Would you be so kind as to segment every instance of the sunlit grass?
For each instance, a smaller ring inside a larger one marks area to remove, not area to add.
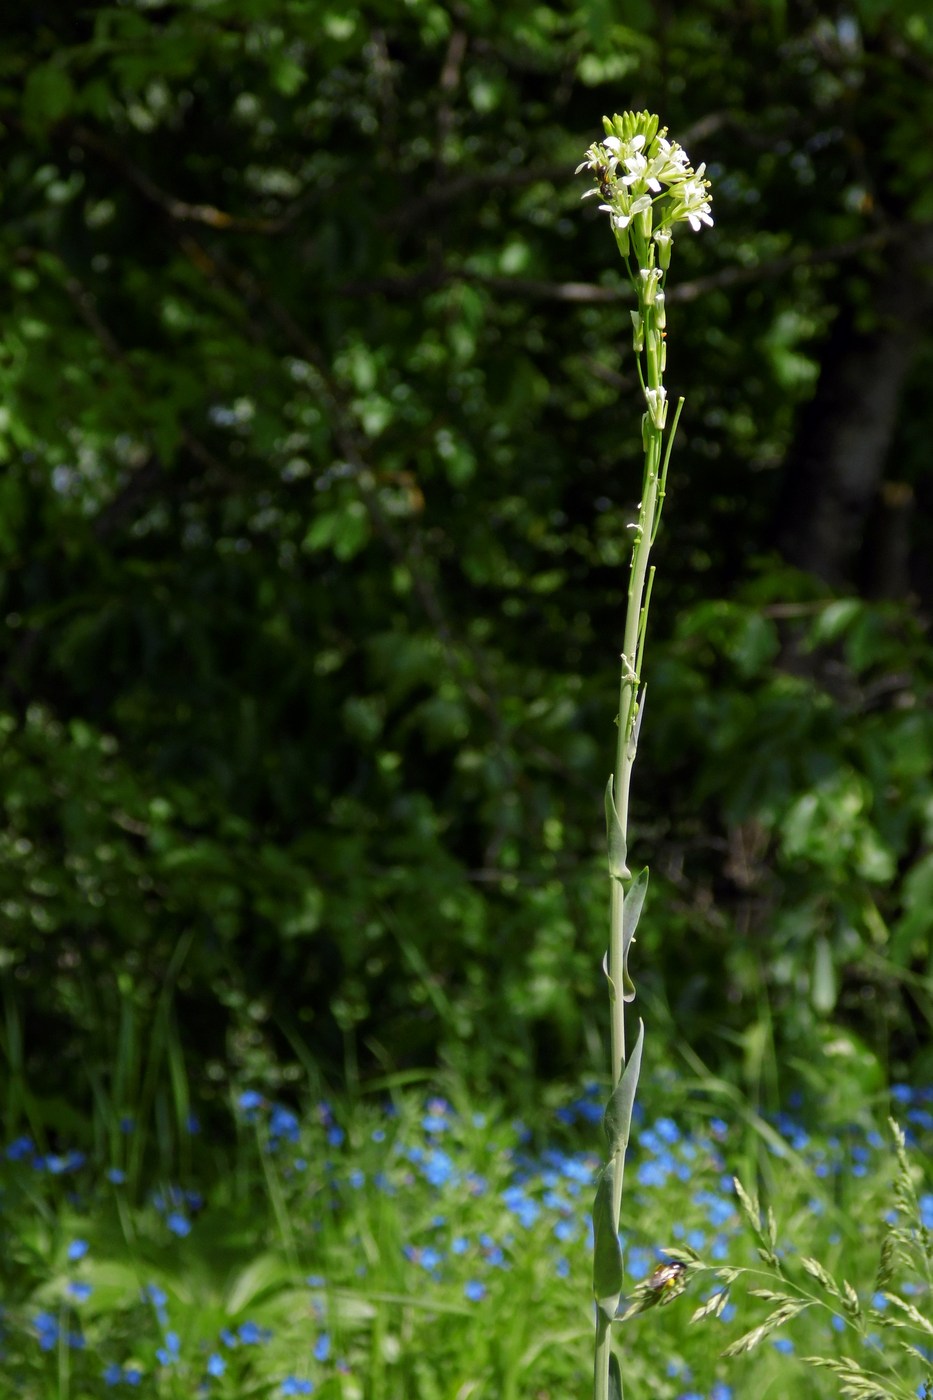
[[[238,1132],[225,1160],[193,1134],[188,1180],[153,1182],[133,1201],[122,1168],[75,1151],[43,1156],[26,1136],[8,1142],[3,1153],[2,1372],[13,1394],[30,1397],[304,1396],[431,1399],[583,1396],[589,1383],[592,1317],[585,1303],[590,1272],[592,1183],[598,1164],[602,1088],[593,1085],[566,1101],[543,1139],[502,1113],[470,1104],[456,1087],[430,1097],[405,1090],[341,1106],[318,1102],[289,1106],[247,1090],[230,1109]],[[761,1268],[742,1220],[730,1177],[749,1169],[748,1134],[669,1084],[645,1086],[652,1113],[641,1125],[629,1171],[623,1234],[628,1288],[642,1282],[671,1247],[696,1252],[706,1266]],[[783,1266],[794,1273],[798,1254],[811,1256],[853,1283],[866,1310],[872,1304],[883,1217],[893,1208],[891,1143],[871,1120],[807,1130],[803,1115],[758,1124]],[[713,1272],[698,1272],[683,1295],[624,1324],[638,1333],[629,1385],[634,1398],[726,1400],[749,1393],[836,1395],[833,1378],[801,1369],[801,1355],[839,1356],[852,1349],[844,1316],[819,1305],[767,1338],[754,1354],[726,1361],[723,1350],[762,1318],[762,1304],[744,1293],[767,1277],[740,1278],[721,1316],[692,1326],[689,1318],[718,1287]],[[933,1094],[900,1089],[894,1107],[921,1149],[931,1144]],[[922,1285],[904,1279],[904,1297],[929,1314]],[[924,1222],[933,1226],[933,1193],[918,1187]]]

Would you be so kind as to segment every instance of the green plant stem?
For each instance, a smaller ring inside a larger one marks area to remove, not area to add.
[[[596,1335],[594,1365],[594,1400],[609,1400],[609,1371],[611,1352],[611,1324],[601,1311],[597,1310]]]
[[[622,650],[615,765],[605,792],[609,876],[611,880],[609,948],[604,964],[609,986],[612,1092],[604,1116],[609,1158],[598,1179],[593,1208],[593,1290],[597,1305],[594,1363],[594,1400],[623,1400],[623,1376],[609,1339],[624,1285],[624,1261],[619,1235],[624,1169],[644,1042],[643,1021],[630,1053],[626,1045],[625,1002],[635,999],[635,988],[626,966],[647,890],[648,868],[633,876],[627,858],[630,789],[644,707],[642,669],[654,572],[649,562],[665,495],[671,448],[683,401],[679,401],[665,442],[669,406],[662,380],[666,362],[666,308],[664,281],[670,262],[674,223],[688,221],[694,230],[713,223],[703,165],[694,171],[683,148],[669,141],[656,115],[645,111],[604,116],[605,141],[591,144],[578,171],[589,170],[596,187],[586,193],[600,196],[636,298],[637,308],[632,314],[636,367],[645,402],[642,424],[644,463],[641,500],[633,537]]]
[[[673,439],[683,402],[678,401],[665,450],[663,430],[646,413],[643,423],[645,458],[642,495],[634,536],[623,641],[613,796],[624,840],[627,846],[631,776],[637,751],[638,733],[643,694],[641,671],[653,574],[650,564],[651,548],[657,533]],[[609,957],[612,1088],[620,1083],[627,1062],[623,991],[624,979],[624,916],[625,891],[620,880],[613,878],[611,891]],[[640,279],[633,277],[645,330],[644,368],[639,359],[639,373],[643,387],[659,395],[662,388],[661,358],[658,349],[661,343],[655,307],[647,302]],[[594,1400],[610,1400],[611,1324],[601,1311],[597,1311],[594,1365]],[[615,1153],[612,1210],[614,1229],[619,1230],[624,1174],[624,1149]]]

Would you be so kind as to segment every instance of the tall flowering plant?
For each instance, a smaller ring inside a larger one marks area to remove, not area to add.
[[[611,1344],[612,1325],[675,1296],[683,1287],[692,1261],[669,1250],[670,1259],[628,1298],[622,1299],[624,1272],[619,1230],[625,1161],[644,1040],[643,1021],[628,1052],[624,1007],[637,995],[627,962],[647,891],[648,869],[633,874],[627,863],[629,793],[644,705],[642,665],[654,569],[649,562],[660,519],[674,434],[683,404],[680,398],[668,426],[668,397],[663,381],[667,355],[665,285],[677,226],[687,223],[694,232],[713,223],[705,165],[694,169],[682,147],[669,140],[656,115],[628,112],[604,119],[605,137],[589,147],[577,172],[587,171],[595,183],[583,197],[599,196],[634,291],[633,342],[645,406],[641,425],[644,459],[642,494],[633,540],[623,641],[615,768],[605,792],[609,876],[611,881],[609,949],[604,962],[610,1001],[612,1091],[603,1117],[609,1153],[599,1178],[593,1212],[594,1234],[593,1288],[596,1301],[594,1400],[622,1400],[622,1368]]]

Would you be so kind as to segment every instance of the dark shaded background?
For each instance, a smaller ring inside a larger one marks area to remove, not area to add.
[[[3,170],[0,402],[3,643],[1,937],[8,1117],[74,1129],[90,1094],[182,1112],[239,1077],[275,1077],[291,1062],[328,1077],[448,1059],[521,1098],[528,1071],[559,1076],[601,1064],[606,898],[600,800],[611,756],[629,535],[640,480],[639,409],[624,279],[606,225],[571,174],[608,110],[652,108],[713,180],[715,229],[678,237],[669,288],[669,390],[685,396],[652,607],[647,708],[632,817],[635,852],[653,871],[635,971],[658,1043],[691,1048],[765,1098],[806,1077],[840,1046],[894,1073],[929,1072],[933,792],[930,696],[933,158],[933,28],[919,4],[558,4],[318,3],[306,0],[134,4],[25,4],[4,19],[0,72]]]

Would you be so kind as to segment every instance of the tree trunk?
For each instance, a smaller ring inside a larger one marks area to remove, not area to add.
[[[906,589],[904,490],[881,489],[904,386],[927,317],[933,307],[933,291],[927,270],[933,254],[933,232],[926,231],[892,251],[873,286],[870,308],[843,308],[828,339],[816,393],[800,415],[796,441],[788,457],[776,528],[777,544],[787,561],[837,587],[864,586],[883,596],[902,596]],[[867,320],[871,329],[861,330],[855,322]]]

